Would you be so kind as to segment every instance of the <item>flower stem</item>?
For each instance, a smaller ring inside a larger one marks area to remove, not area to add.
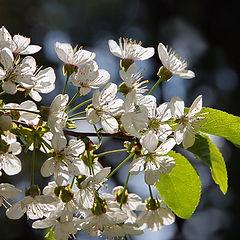
[[[33,145],[34,144],[33,148],[32,157],[31,176],[31,186],[34,185],[35,173],[35,168],[36,154],[36,150],[35,135],[34,137],[34,141]]]
[[[4,92],[3,90],[0,94],[0,96],[2,96],[6,94],[5,90]]]
[[[67,76],[63,89],[62,94],[65,94],[67,85],[70,77],[70,75],[67,75]]]
[[[83,114],[87,112],[85,111],[81,111],[83,112],[79,112],[68,117],[68,119],[71,119],[72,118]]]
[[[70,106],[73,101],[74,101],[77,96],[79,96],[79,94],[80,88],[78,88],[77,92],[75,94],[68,103],[66,107],[66,108]]]
[[[124,149],[120,149],[108,151],[101,153],[95,155],[95,159],[96,158],[98,157],[98,158],[109,154],[123,152],[127,152],[128,151],[125,147]]]
[[[163,78],[159,77],[159,79],[158,80],[150,90],[148,93],[148,95],[152,94],[152,93],[163,80]]]
[[[76,106],[66,113],[68,114],[72,113],[74,111],[84,105],[92,101],[92,99],[89,99],[85,101]]]
[[[126,162],[130,159],[132,158],[132,157],[135,153],[134,152],[132,153],[125,158],[111,173],[107,176],[108,179],[112,177]]]
[[[148,185],[150,195],[151,199],[154,199],[153,196],[151,188],[151,185]]]
[[[120,202],[120,210],[122,207],[125,194],[125,190],[126,191],[130,176],[131,175],[129,171],[125,182],[122,196]]]

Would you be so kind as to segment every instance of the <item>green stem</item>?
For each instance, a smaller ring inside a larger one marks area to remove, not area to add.
[[[76,106],[66,113],[68,114],[72,113],[74,111],[84,105],[92,101],[92,99],[89,99],[85,101]]]
[[[108,151],[101,153],[95,155],[95,159],[96,158],[98,157],[98,158],[109,154],[123,152],[127,152],[128,151],[125,147],[124,149],[120,149]]]
[[[2,96],[6,94],[5,90],[4,92],[3,90],[0,94],[0,96]]]
[[[53,148],[42,138],[41,139],[42,143],[50,150]]]
[[[67,75],[67,76],[63,89],[62,94],[65,94],[67,85],[70,77],[70,75]]]
[[[163,78],[159,77],[159,79],[158,80],[150,90],[148,93],[148,95],[152,94],[152,93],[163,80]]]
[[[79,97],[79,93],[80,89],[79,87],[77,91],[75,94],[68,103],[66,107],[66,108],[71,105],[71,104],[75,99],[78,95]]]
[[[83,118],[74,118],[70,120],[72,121],[85,120],[86,120],[86,117],[81,117]]]
[[[122,207],[125,194],[125,190],[126,191],[130,176],[131,175],[129,171],[125,182],[122,196],[120,202],[120,210]]]
[[[153,196],[151,188],[151,185],[148,185],[150,195],[151,199],[154,199]]]
[[[73,179],[71,183],[70,188],[72,188],[75,180],[76,176],[73,176]]]
[[[108,179],[112,177],[126,162],[130,159],[132,158],[132,156],[136,153],[132,153],[126,157],[112,172],[107,176]]]
[[[36,148],[35,139],[35,135],[34,138],[34,143],[32,155],[32,162],[31,177],[31,186],[34,185],[35,173],[35,167],[36,153]]]
[[[71,119],[72,118],[83,114],[87,112],[85,111],[81,111],[83,112],[79,112],[68,117],[68,119]]]

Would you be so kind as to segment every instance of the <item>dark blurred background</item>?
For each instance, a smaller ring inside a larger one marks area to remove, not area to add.
[[[181,1],[173,0],[147,0],[40,0],[36,1],[28,0],[21,1],[15,0],[0,0],[0,26],[5,26],[12,35],[19,34],[32,38],[32,44],[37,44],[43,47],[42,51],[35,54],[38,64],[46,67],[51,66],[55,68],[57,76],[56,89],[53,93],[44,96],[43,104],[49,104],[55,95],[61,92],[63,84],[61,73],[61,64],[57,58],[53,48],[56,41],[68,42],[96,52],[96,60],[99,66],[110,72],[112,81],[118,82],[119,59],[111,55],[108,49],[107,40],[112,39],[116,40],[120,37],[129,37],[143,42],[143,47],[151,46],[156,48],[159,42],[167,44],[188,61],[189,68],[195,72],[196,78],[187,80],[174,77],[169,83],[165,83],[154,93],[159,102],[168,100],[173,96],[177,95],[183,98],[188,106],[198,95],[203,94],[204,106],[220,109],[239,116],[240,104],[239,86],[240,62],[239,53],[240,31],[238,18],[239,12],[237,1],[227,1],[221,2],[205,0],[185,0]],[[212,181],[209,170],[197,160],[191,160],[198,171],[202,181],[203,192],[201,202],[193,216],[187,222],[179,219],[173,225],[163,228],[160,232],[154,233],[147,231],[145,235],[133,238],[137,240],[145,239],[178,240],[214,240],[235,239],[239,235],[240,161],[240,151],[230,143],[218,137],[212,137],[214,141],[220,149],[226,159],[229,176],[229,192],[224,196]],[[26,217],[15,221],[9,220],[5,215],[5,211],[2,207],[0,211],[1,231],[0,240],[33,240],[43,239],[41,230],[31,230],[31,222],[27,221]],[[138,65],[144,76],[153,85],[157,78],[156,73],[161,64],[156,52],[153,58]],[[27,164],[28,154],[23,154],[23,172],[10,178],[3,174],[0,182],[10,182],[14,181],[17,186],[23,189],[29,185],[27,174],[31,167]],[[134,185],[134,177],[129,184],[130,191],[146,197],[139,186]],[[127,174],[127,168],[121,170],[119,175],[115,178],[116,184],[122,184]],[[121,148],[121,141],[110,142],[106,140],[110,149]],[[42,187],[47,184],[38,173],[37,177]],[[8,101],[16,101],[16,96],[4,98]],[[93,239],[81,234],[77,239]],[[68,87],[70,95],[74,94],[74,88]],[[18,101],[23,100],[21,93],[18,97]],[[38,167],[42,164],[43,160],[39,160]],[[44,157],[39,153],[39,159]]]

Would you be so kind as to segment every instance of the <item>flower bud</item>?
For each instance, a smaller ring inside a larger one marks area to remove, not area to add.
[[[121,59],[120,62],[120,67],[125,71],[127,71],[130,66],[134,63],[134,60],[132,59]]]
[[[80,190],[81,188],[81,183],[88,177],[85,175],[81,175],[77,177],[76,180],[76,185]]]
[[[2,115],[1,117],[0,115],[0,128],[2,131],[6,131],[12,129],[13,125],[12,127],[12,118],[10,116],[6,115]]]
[[[71,76],[73,72],[74,73],[75,72],[76,73],[78,69],[77,66],[69,64],[65,64],[63,67],[63,72],[64,76]]]
[[[155,210],[159,208],[160,207],[160,203],[159,203],[158,199],[148,198],[150,199],[146,199],[145,201],[147,210],[148,209],[149,210]]]
[[[123,204],[127,203],[128,198],[128,194],[127,190],[123,191],[123,189],[119,189],[121,190],[118,190],[115,194],[116,201],[121,204]]]
[[[164,81],[169,81],[173,75],[171,71],[169,71],[166,67],[162,66],[161,66],[157,74],[159,77],[160,78]]]
[[[37,186],[39,185],[31,185],[31,187],[30,188],[25,190],[25,194],[26,196],[30,196],[34,198],[36,196],[40,195],[41,193],[41,191],[39,187]]]
[[[98,196],[96,196],[94,201],[93,208],[91,210],[93,214],[98,216],[104,213],[106,213],[107,209],[107,206],[106,201]]]
[[[69,185],[65,187],[64,187],[60,190],[59,199],[60,197],[61,201],[66,203],[72,200],[74,196],[74,194],[71,188],[70,189],[70,185]]]

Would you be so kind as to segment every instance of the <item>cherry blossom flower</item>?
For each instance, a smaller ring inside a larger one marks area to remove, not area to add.
[[[78,221],[78,218],[74,217],[73,219],[69,220],[64,219],[64,220],[60,218],[56,219],[52,218],[47,218],[42,220],[38,220],[33,223],[32,226],[35,229],[40,229],[51,228],[51,232],[52,230],[54,234],[53,235],[55,239],[62,240],[68,240],[70,236],[75,234],[77,233],[77,229],[76,225]]]
[[[113,83],[110,83],[106,85],[102,91],[98,90],[94,91],[92,103],[94,107],[88,108],[86,116],[89,123],[91,124],[95,124],[101,121],[101,124],[104,130],[109,133],[114,133],[118,131],[119,127],[118,121],[116,120],[115,116],[119,115],[122,107],[123,105],[123,100],[121,99],[115,99],[115,97],[117,93],[117,85]]]
[[[109,40],[108,42],[109,48],[112,54],[122,59],[126,59],[135,61],[136,60],[145,60],[151,58],[154,54],[154,48],[150,47],[145,48],[141,46],[141,42],[138,43],[134,40],[127,38],[119,38],[119,44],[118,44],[113,40]]]
[[[16,141],[16,136],[9,132],[7,135],[7,136],[2,135],[1,137],[0,152],[0,177],[2,174],[1,170],[3,169],[7,175],[13,175],[18,174],[21,170],[22,168],[20,159],[17,157],[15,156],[21,153],[22,148],[20,143]]]
[[[137,223],[138,224],[140,229],[144,229],[147,228],[151,231],[156,231],[160,230],[163,226],[172,224],[175,220],[175,217],[171,210],[165,207],[160,200],[156,199],[149,199],[145,202],[147,202],[146,206],[146,210],[145,210],[138,216]]]
[[[56,134],[56,138],[52,138],[52,144],[54,151],[51,157],[47,159],[44,163],[41,168],[41,173],[43,177],[48,177],[54,174],[54,177],[58,185],[63,185],[67,184],[71,174],[76,175],[76,176],[81,174],[81,166],[85,163],[78,157],[83,153],[85,149],[85,145],[81,139],[77,140],[71,139],[67,147],[67,142],[66,138],[63,138],[60,134]]]
[[[78,191],[76,194],[76,200],[80,206],[81,206],[86,209],[92,208],[94,200],[94,195],[95,191],[99,189],[107,179],[106,177],[107,177],[111,170],[110,166],[102,169],[94,175],[86,176],[87,175],[82,175],[77,178],[77,183]]]
[[[41,101],[42,99],[41,95],[38,93],[48,93],[54,90],[55,88],[55,81],[56,77],[53,68],[49,67],[47,69],[41,70],[34,74],[33,83],[32,81],[32,86],[29,87],[30,93],[29,91],[29,95],[33,100],[37,101]]]
[[[190,108],[188,113],[184,113],[184,101],[178,97],[173,97],[171,101],[173,114],[177,119],[178,124],[179,124],[177,128],[174,133],[174,137],[176,141],[177,145],[182,143],[184,148],[186,149],[190,147],[194,144],[196,132],[198,131],[202,123],[205,118],[199,114],[202,108],[202,94],[195,99]]]
[[[145,170],[145,176],[144,174],[146,184],[150,185],[154,185],[159,179],[161,174],[165,174],[169,173],[175,164],[174,159],[171,157],[166,155],[176,144],[174,139],[170,138],[158,146],[158,139],[157,135],[150,131],[141,138],[141,143],[144,150],[144,154],[132,161],[129,167],[129,172],[133,175],[137,175],[141,171]]]
[[[179,77],[189,79],[195,77],[195,73],[190,70],[186,70],[187,65],[186,61],[181,59],[182,58],[177,57],[176,53],[171,49],[168,51],[166,47],[161,43],[159,43],[158,48],[158,54],[161,61],[164,67],[164,70],[162,69],[159,70],[161,71],[165,71],[165,75],[167,70],[168,72],[167,76],[168,74],[169,78],[165,80],[169,80],[173,74],[174,75],[179,76]]]
[[[20,35],[14,35],[12,39],[12,37],[8,31],[3,25],[0,29],[0,49],[4,48],[5,47],[9,48],[14,54],[18,54],[25,55],[33,54],[41,50],[41,47],[37,45],[30,45],[30,38],[25,37]]]
[[[77,71],[77,73],[72,75],[72,84],[80,88],[80,92],[78,92],[82,95],[85,95],[90,92],[91,88],[95,89],[100,87],[104,85],[109,81],[110,77],[110,75],[106,70],[102,69],[98,69],[96,62],[92,60],[84,65],[79,67]]]
[[[28,86],[32,86],[33,82],[32,84],[33,73],[35,70],[36,63],[34,58],[30,56],[25,57],[19,64],[15,65],[14,58],[14,57],[10,49],[6,48],[3,48],[0,52],[0,63],[2,64],[3,68],[0,67],[0,80],[4,81],[3,82],[2,85],[2,89],[7,93],[11,94],[15,94],[17,91],[17,85],[19,84],[26,87]]]
[[[79,49],[75,48],[73,49],[71,45],[68,43],[64,43],[56,42],[55,45],[55,50],[57,54],[58,58],[66,64],[76,66],[80,66],[78,65],[84,64],[94,59],[96,55],[95,54],[94,52],[89,52],[91,51],[84,50],[81,48]]]

